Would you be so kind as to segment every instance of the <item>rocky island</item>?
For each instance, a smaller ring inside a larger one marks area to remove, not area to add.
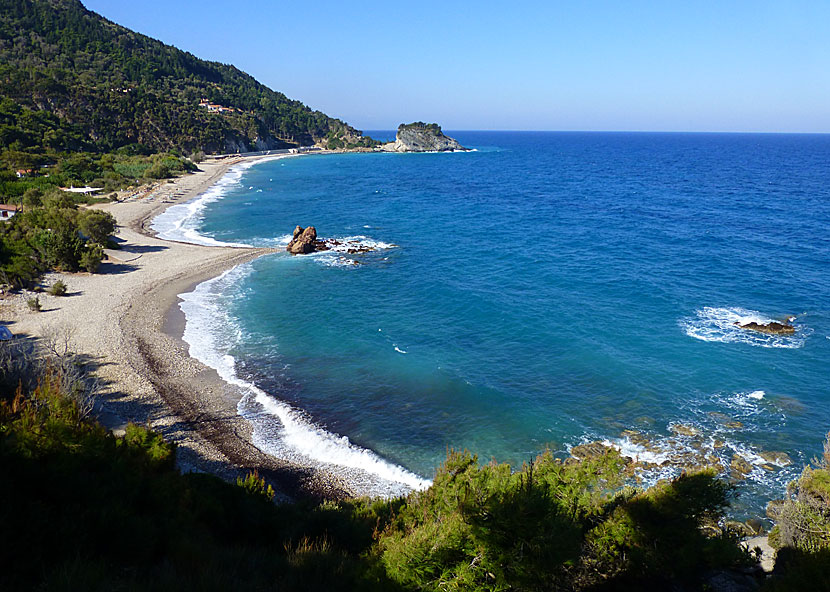
[[[467,151],[468,149],[462,146],[454,139],[444,135],[440,126],[435,123],[414,122],[409,124],[402,124],[398,127],[395,141],[380,146],[380,151],[393,152],[423,152]]]
[[[758,323],[754,321],[744,324],[737,322],[733,323],[737,326],[743,329],[774,335],[793,335],[795,332],[795,327],[788,322],[784,323],[776,322],[775,321],[764,324]]]

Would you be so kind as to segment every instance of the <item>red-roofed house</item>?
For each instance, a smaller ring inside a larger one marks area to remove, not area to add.
[[[15,205],[5,204],[0,204],[0,220],[7,220],[14,216],[19,210],[19,207]]]

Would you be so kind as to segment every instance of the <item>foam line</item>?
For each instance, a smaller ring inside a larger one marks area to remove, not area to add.
[[[316,425],[300,411],[273,397],[253,384],[237,376],[235,358],[228,353],[241,338],[241,332],[225,310],[225,294],[243,281],[253,270],[252,264],[243,264],[197,286],[193,292],[179,295],[182,300],[180,307],[186,318],[183,340],[188,343],[190,355],[215,370],[223,380],[240,388],[244,394],[238,405],[239,413],[254,423],[254,444],[268,453],[307,464],[330,467],[354,484],[362,494],[383,496],[398,495],[428,487],[430,482],[401,467],[383,459],[373,451],[356,446],[346,437],[331,433]]]
[[[230,167],[221,179],[195,198],[185,203],[171,206],[152,220],[151,227],[157,234],[159,238],[181,242],[211,246],[248,247],[252,245],[241,243],[223,242],[201,233],[199,229],[203,221],[205,209],[208,205],[225,197],[230,189],[239,185],[245,170],[257,164],[287,157],[291,155],[280,155],[256,160],[244,161]]]

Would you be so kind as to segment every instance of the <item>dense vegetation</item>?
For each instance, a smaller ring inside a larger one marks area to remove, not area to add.
[[[800,478],[788,485],[788,498],[776,512],[776,525],[770,534],[770,543],[779,550],[775,569],[783,575],[770,583],[769,590],[830,590],[830,434],[828,434],[822,457],[814,460],[814,467],[805,468]]]
[[[645,492],[619,488],[621,459],[613,454],[585,463],[563,463],[545,453],[516,472],[502,464],[481,465],[467,453],[452,453],[428,490],[399,500],[273,505],[268,485],[254,473],[231,485],[206,474],[180,474],[175,467],[175,447],[144,427],[130,426],[124,437],[115,437],[88,417],[90,388],[80,361],[65,349],[61,355],[27,352],[28,344],[0,343],[0,462],[2,466],[0,521],[7,535],[0,580],[1,589],[124,590],[173,589],[226,590],[510,590],[665,589],[671,585],[697,586],[707,569],[744,564],[748,560],[728,535],[705,537],[700,527],[718,520],[726,504],[729,487],[707,473],[688,475]]]
[[[441,126],[436,123],[429,123],[429,124],[422,122],[418,121],[413,123],[405,124],[399,124],[398,131],[409,129],[422,130],[426,130],[434,134],[439,135],[443,134]]]
[[[207,152],[242,151],[310,144],[332,138],[346,145],[370,145],[374,143],[349,126],[266,87],[233,66],[201,60],[192,55],[115,24],[84,8],[78,0],[0,0],[0,95],[25,110],[16,119],[0,118],[0,147],[36,153],[74,151],[110,152],[119,148],[137,144],[153,151]],[[201,99],[233,110],[213,112],[199,105]]]
[[[70,195],[60,191],[44,193],[37,188],[30,188],[23,197],[28,207],[0,225],[0,283],[15,287],[21,287],[34,281],[43,270],[50,269],[96,272],[102,260],[104,249],[117,224],[111,214],[96,210],[79,210]]]

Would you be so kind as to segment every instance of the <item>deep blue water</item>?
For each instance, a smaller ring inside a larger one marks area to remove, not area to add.
[[[257,165],[234,176],[197,219],[199,232],[219,241],[261,245],[284,245],[294,225],[315,225],[320,237],[355,237],[396,246],[361,255],[265,256],[211,286],[213,304],[223,310],[221,321],[213,314],[211,347],[234,357],[236,374],[306,414],[304,419],[429,479],[449,447],[472,449],[482,458],[521,463],[548,446],[559,451],[587,439],[608,439],[633,454],[649,455],[620,436],[623,429],[639,430],[657,443],[660,461],[675,457],[692,442],[671,436],[670,425],[679,422],[700,429],[704,451],[727,463],[737,453],[756,464],[737,507],[757,511],[820,450],[830,416],[830,137],[806,135],[458,132],[452,135],[477,152],[444,154],[348,154],[290,158]],[[776,319],[794,315],[798,332],[793,338],[750,334],[731,325],[736,319]],[[769,471],[762,468],[761,451],[787,451],[795,464]],[[262,440],[281,438],[278,419],[272,429],[262,428]]]

